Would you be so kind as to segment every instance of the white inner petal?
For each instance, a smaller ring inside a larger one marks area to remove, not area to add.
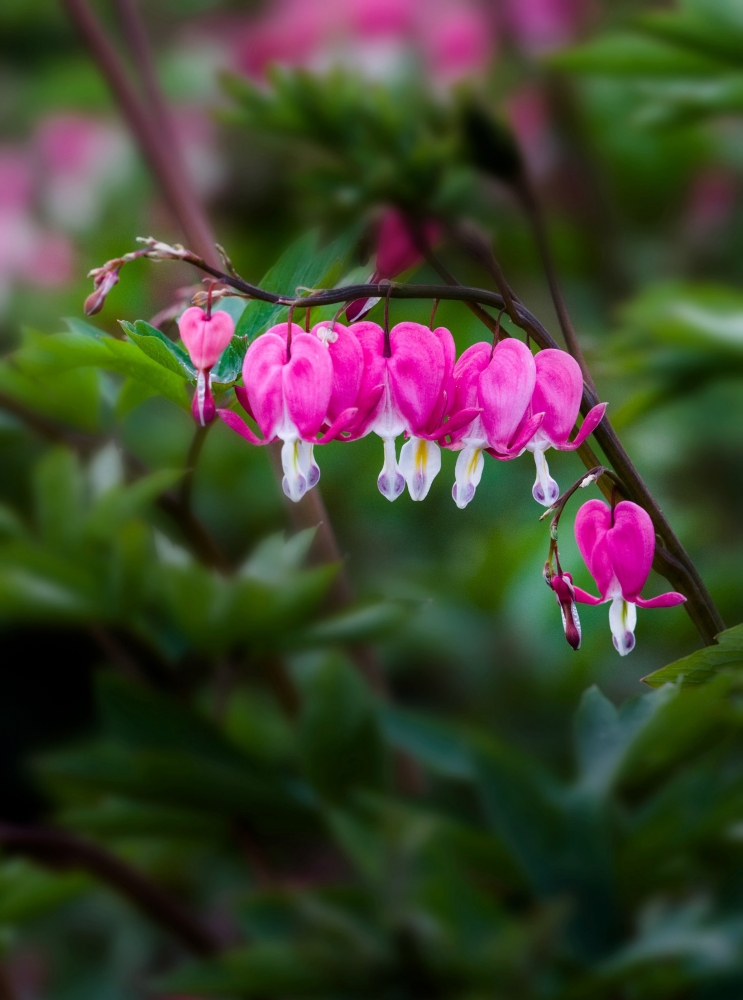
[[[441,469],[441,455],[439,445],[432,441],[411,437],[403,446],[400,453],[399,470],[405,478],[411,498],[416,501],[421,501],[427,496],[434,479]]]
[[[628,602],[620,596],[614,596],[609,609],[609,619],[614,645],[621,656],[627,655],[635,647],[635,637],[634,632],[637,616],[635,604]]]
[[[536,479],[532,491],[532,495],[537,502],[546,507],[552,506],[560,496],[558,483],[551,477],[546,459],[544,450],[536,448],[528,450],[533,450],[536,467]]]
[[[455,469],[455,483],[452,490],[452,495],[456,505],[463,510],[474,497],[476,488],[481,479],[484,463],[481,444],[467,443],[459,453]]]
[[[402,493],[405,487],[405,480],[399,469],[396,458],[394,437],[384,437],[384,465],[377,481],[379,490],[388,500],[393,501]]]
[[[303,448],[304,442],[295,437],[284,441],[281,454],[284,477],[282,481],[282,487],[286,496],[295,502],[301,500],[308,488],[308,480],[302,465],[306,466],[306,458]]]

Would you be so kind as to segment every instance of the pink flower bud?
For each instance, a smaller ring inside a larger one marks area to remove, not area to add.
[[[209,318],[201,308],[194,306],[185,310],[178,322],[181,337],[193,364],[200,371],[207,371],[213,367],[230,342],[234,333],[234,322],[228,313],[216,310]]]

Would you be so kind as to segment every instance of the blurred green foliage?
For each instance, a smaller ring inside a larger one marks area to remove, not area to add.
[[[196,1],[146,5],[163,76],[175,105],[217,103],[225,181],[209,202],[219,237],[242,274],[273,292],[332,287],[369,275],[368,222],[383,204],[477,224],[492,236],[509,281],[551,329],[555,326],[530,234],[502,180],[515,170],[506,121],[518,96],[538,94],[544,118],[537,154],[523,138],[525,158],[536,177],[576,325],[622,438],[696,561],[730,628],[703,650],[683,610],[640,611],[637,650],[620,662],[611,647],[605,607],[583,609],[583,647],[575,655],[563,642],[557,606],[540,576],[550,539],[529,496],[530,462],[488,463],[475,503],[459,512],[448,495],[455,460],[450,453],[425,505],[385,502],[374,488],[382,451],[377,439],[321,448],[321,486],[357,598],[341,611],[331,601],[339,567],[316,561],[313,530],[286,533],[284,508],[264,450],[250,447],[217,422],[193,469],[191,403],[195,373],[170,324],[154,320],[196,277],[181,266],[129,264],[95,325],[80,319],[88,269],[134,247],[136,235],[178,238],[141,163],[105,198],[96,224],[73,234],[76,277],[55,290],[14,285],[3,305],[0,374],[0,619],[5,649],[0,717],[1,823],[40,822],[93,842],[168,891],[219,941],[220,955],[201,959],[102,880],[29,851],[4,851],[0,860],[0,987],[16,1000],[122,1000],[158,996],[589,1000],[737,1000],[743,991],[743,765],[741,564],[743,261],[737,237],[743,164],[743,20],[735,0],[690,0],[677,6],[613,3],[581,44],[537,60],[506,39],[486,81],[442,96],[412,76],[371,83],[348,70],[318,74],[276,68],[268,86],[228,75],[219,99],[210,54],[190,47],[205,14],[244,15],[241,5]],[[40,118],[59,111],[113,116],[111,100],[55,3],[0,6],[0,65],[9,98],[0,99],[0,127],[10,142],[27,143]],[[287,315],[283,308],[229,297],[218,304],[236,319],[236,335],[215,372],[215,394],[228,407],[248,342]],[[488,335],[461,303],[441,303],[437,320],[451,328],[460,351]],[[372,643],[393,698],[373,694],[361,671]],[[489,279],[450,246],[441,255],[464,283],[483,284]],[[561,559],[581,586],[590,586],[564,520]],[[390,318],[429,321],[430,302],[391,302]],[[567,486],[583,468],[569,453],[554,458],[554,473]],[[722,202],[699,200],[699,184],[722,176]],[[334,308],[313,311],[310,322],[333,318]],[[437,280],[423,265],[413,280]]]

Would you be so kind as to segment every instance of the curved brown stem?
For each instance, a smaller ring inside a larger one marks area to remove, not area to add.
[[[208,928],[203,925],[166,890],[120,859],[97,845],[65,831],[39,826],[28,826],[0,823],[0,841],[7,849],[20,852],[53,869],[76,869],[86,871],[108,885],[129,900],[143,913],[178,939],[187,950],[201,956],[213,956],[220,951],[220,943]]]

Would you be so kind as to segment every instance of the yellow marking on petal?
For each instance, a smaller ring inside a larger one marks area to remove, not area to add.
[[[478,463],[479,457],[481,453],[481,449],[475,449],[469,462],[467,468],[467,479],[471,478],[474,474]]]

